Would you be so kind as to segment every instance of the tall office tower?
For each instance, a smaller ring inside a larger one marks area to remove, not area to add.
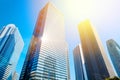
[[[76,80],[85,80],[84,67],[82,60],[82,51],[81,53],[82,50],[80,46],[81,45],[79,45],[75,47],[73,51],[74,61],[75,70]]]
[[[105,53],[99,38],[98,37],[98,36],[94,28],[93,29],[89,21],[90,20],[87,20],[82,22],[81,22],[78,27],[81,41],[83,54],[84,58],[86,71],[88,79],[89,80],[102,80],[110,76],[114,76],[115,74],[115,73],[112,66],[111,65],[109,61],[106,53]]]
[[[20,56],[20,54],[22,50],[24,43],[20,34],[17,27],[14,26],[16,25],[10,24],[6,26],[0,31],[0,80],[12,80],[12,77],[15,71],[18,60]]]
[[[68,54],[68,50],[67,45],[65,39],[64,22],[64,18],[62,14],[49,2],[50,3],[47,3],[45,7],[40,11],[36,25],[35,29],[33,33],[33,35],[29,49],[27,53],[26,59],[24,63],[24,64],[20,78],[20,80],[29,80],[33,79],[38,80],[69,80],[69,69]]]
[[[114,67],[119,77],[120,77],[120,46],[112,39],[111,39],[106,42],[107,44],[107,46],[109,53],[111,59]]]

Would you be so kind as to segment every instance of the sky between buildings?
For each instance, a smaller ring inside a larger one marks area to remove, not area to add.
[[[120,46],[120,6],[120,0],[0,0],[0,29],[4,26],[11,23],[15,24],[18,28],[22,36],[25,43],[25,45],[20,57],[20,59],[16,70],[19,74],[20,73],[27,51],[32,35],[35,26],[39,11],[43,8],[48,1],[52,2],[55,7],[62,13],[63,13],[65,19],[65,23],[66,41],[68,42],[69,46],[69,55],[70,61],[69,59],[70,65],[70,72],[71,80],[75,80],[74,66],[73,59],[73,52],[72,54],[74,47],[80,43],[80,42],[77,28],[79,23],[84,20],[87,19],[89,19],[90,20],[92,25],[95,27],[102,42],[106,52],[108,54],[107,48],[106,45],[106,40],[113,38]]]

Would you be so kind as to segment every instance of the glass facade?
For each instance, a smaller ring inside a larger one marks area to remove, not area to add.
[[[76,47],[73,52],[74,59],[74,63],[75,69],[76,80],[85,80],[84,76],[85,78],[84,73],[83,67],[84,67],[82,62],[82,58],[81,54],[82,54],[80,50],[81,50],[79,45],[77,46]]]
[[[86,21],[81,22],[78,27],[79,32],[81,41],[82,48],[85,66],[87,76],[88,80],[103,80],[108,77],[110,76],[109,73],[109,71],[106,65],[110,62],[108,61],[106,61],[108,63],[105,63],[106,58],[107,59],[108,59],[106,55],[103,51],[102,46],[100,43],[100,41],[98,37],[95,32],[94,28],[92,28],[90,23],[87,19]],[[112,69],[111,67],[110,69]]]
[[[18,80],[18,73],[15,71],[12,76],[12,80]]]
[[[111,39],[106,42],[107,44],[107,46],[109,53],[111,59],[114,67],[119,77],[120,77],[120,46],[112,39]]]
[[[22,50],[24,43],[20,34],[18,30],[15,26],[16,25],[10,24],[6,26],[0,31],[0,80],[10,80],[12,79],[12,75],[14,74],[18,60],[20,56],[20,54]]]
[[[62,14],[50,3],[48,3],[40,12],[40,14],[39,14],[35,29],[33,33],[33,35],[26,58],[23,68],[21,73],[20,80],[32,80],[30,79],[39,80],[68,80],[70,79],[69,72],[68,52],[67,43],[66,45],[64,30],[64,19]]]

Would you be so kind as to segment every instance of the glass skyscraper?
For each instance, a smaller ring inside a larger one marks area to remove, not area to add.
[[[0,80],[12,80],[12,77],[14,74],[18,60],[20,56],[20,54],[24,45],[24,43],[20,34],[17,27],[14,26],[16,25],[10,24],[6,26],[1,30],[0,31]]]
[[[98,37],[98,36],[95,30],[91,25],[89,21],[90,20],[88,20],[81,22],[78,26],[78,28],[80,36],[82,48],[83,54],[83,58],[85,62],[84,61],[87,76],[88,80],[103,80],[108,77],[110,76],[114,76],[114,72],[113,68],[110,63],[110,61],[109,61],[107,56],[106,53],[105,53],[99,38]]]
[[[119,77],[120,77],[120,46],[112,39],[111,39],[106,42],[107,44],[107,46],[109,53],[111,59],[114,67]]]
[[[73,52],[74,60],[75,72],[76,80],[85,80],[84,67],[82,60],[82,52],[80,51],[82,51],[80,47],[80,45],[78,45],[74,48]]]
[[[45,7],[40,11],[36,25],[35,29],[33,33],[32,39],[30,44],[29,49],[27,53],[26,60],[25,60],[23,68],[21,73],[20,80],[32,80],[30,79],[39,80],[68,80],[70,79],[69,72],[68,52],[67,44],[65,40],[64,22],[64,19],[63,14],[61,14],[50,2],[48,3],[47,3]]]

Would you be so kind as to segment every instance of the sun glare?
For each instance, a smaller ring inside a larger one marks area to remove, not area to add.
[[[45,42],[46,41],[48,40],[46,36],[44,36],[40,39]]]
[[[82,19],[89,18],[90,18],[91,14],[95,11],[93,11],[94,5],[93,7],[94,3],[93,2],[95,1],[92,0],[68,0],[66,1],[67,5],[66,3],[67,11],[69,14],[69,16],[75,16]]]

